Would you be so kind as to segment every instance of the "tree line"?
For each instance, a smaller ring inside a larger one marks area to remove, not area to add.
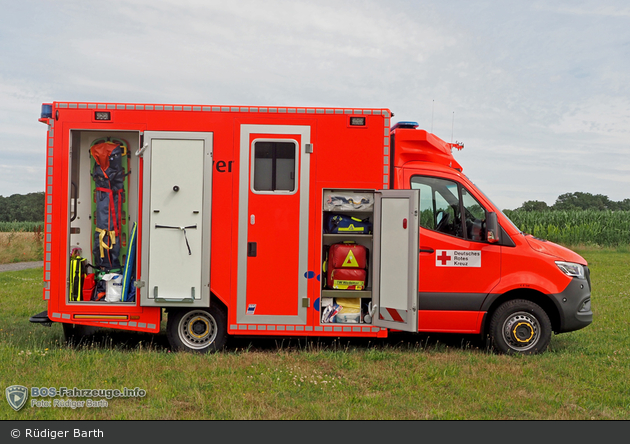
[[[0,196],[0,222],[43,222],[45,211],[45,192],[36,192],[23,195],[16,194],[6,197]]]
[[[594,195],[590,193],[576,192],[572,193],[566,193],[559,196],[554,204],[550,206],[545,201],[530,200],[525,202],[518,208],[512,211],[523,211],[527,212],[536,211],[560,211],[583,210],[594,210],[603,211],[607,210],[618,211],[630,211],[630,199],[625,199],[621,201],[612,201],[607,196],[600,194]]]

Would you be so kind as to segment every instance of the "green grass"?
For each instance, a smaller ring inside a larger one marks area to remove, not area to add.
[[[110,331],[97,334],[89,344],[71,349],[63,343],[61,326],[43,327],[28,323],[28,317],[45,309],[41,296],[41,269],[0,273],[0,389],[12,385],[114,389],[139,387],[148,391],[145,398],[110,399],[108,408],[38,408],[27,406],[15,413],[5,401],[0,401],[0,419],[398,419],[468,419],[553,420],[630,419],[630,252],[589,248],[579,251],[590,263],[593,286],[594,323],[585,329],[552,337],[549,352],[536,356],[505,356],[488,353],[473,336],[392,334],[388,340],[314,340],[238,339],[224,352],[211,355],[171,353],[164,334],[152,335]]]

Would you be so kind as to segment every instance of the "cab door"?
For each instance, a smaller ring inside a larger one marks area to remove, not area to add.
[[[373,319],[373,325],[406,331],[417,331],[418,327],[417,303],[418,297],[418,245],[419,237],[418,224],[420,191],[415,190],[382,190],[375,193],[374,232],[374,245],[373,302],[376,306],[376,315]]]
[[[453,179],[441,177],[432,177],[409,168],[405,173],[405,179],[412,189],[421,189],[420,218],[420,233],[421,239],[419,252],[420,272],[419,303],[419,317],[420,329],[424,331],[455,331],[477,333],[479,327],[481,306],[486,297],[501,280],[501,246],[486,242],[484,221],[486,210],[467,187]]]

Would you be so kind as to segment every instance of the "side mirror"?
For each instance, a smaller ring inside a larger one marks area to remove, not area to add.
[[[491,212],[487,214],[486,221],[486,234],[488,242],[493,244],[499,242],[499,228],[497,216],[496,212]]]

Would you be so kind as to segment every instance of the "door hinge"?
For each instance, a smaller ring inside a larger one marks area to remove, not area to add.
[[[309,143],[305,144],[305,153],[310,154],[314,153],[313,152],[313,144]]]
[[[307,308],[310,307],[310,299],[307,297],[306,297],[302,299],[302,306],[303,308]]]
[[[143,288],[145,286],[145,282],[140,280],[136,280],[134,283],[134,287],[137,288]]]

